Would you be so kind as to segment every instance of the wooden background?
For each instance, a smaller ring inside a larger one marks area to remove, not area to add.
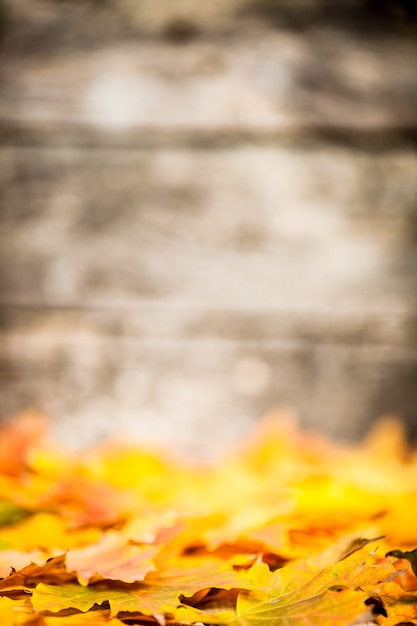
[[[414,2],[224,0],[206,3],[199,0],[1,0],[0,157],[0,416],[4,418],[31,406],[46,412],[56,436],[77,447],[120,433],[147,441],[173,443],[187,453],[197,455],[223,451],[249,431],[258,418],[275,405],[296,409],[304,426],[319,428],[338,438],[358,438],[380,414],[399,413],[412,436],[417,431],[417,18]]]

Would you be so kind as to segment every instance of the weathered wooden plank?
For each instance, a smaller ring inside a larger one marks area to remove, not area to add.
[[[398,129],[417,126],[417,89],[414,69],[417,62],[417,51],[412,43],[387,37],[369,37],[362,39],[348,33],[324,30],[316,33],[298,34],[281,31],[229,41],[196,41],[182,48],[162,41],[140,41],[104,46],[92,51],[72,51],[71,55],[30,56],[11,56],[2,69],[2,87],[0,95],[0,120],[7,125],[21,125],[30,130],[67,129],[80,134],[89,129],[119,135],[151,130],[201,131],[285,133],[316,126],[363,130]]]
[[[414,236],[417,157],[412,150],[404,149],[378,155],[327,147],[283,146],[234,147],[218,151],[181,149],[122,151],[59,149],[6,149],[1,154],[4,193],[4,209],[0,218],[1,297],[3,302],[54,305],[121,306],[125,304],[156,303],[163,307],[299,312],[392,313],[413,310],[415,299],[413,270],[416,256]]]
[[[35,342],[47,337],[48,345],[76,346],[101,340],[118,341],[170,342],[175,341],[194,342],[210,340],[241,343],[245,345],[269,345],[291,341],[307,345],[363,345],[396,349],[413,348],[413,340],[417,338],[417,320],[415,311],[391,313],[390,317],[384,312],[365,314],[331,310],[299,313],[292,311],[238,310],[224,310],[214,307],[174,307],[156,303],[141,306],[75,307],[2,305],[0,321],[0,329],[3,345],[13,346],[15,340]]]
[[[0,341],[1,416],[32,405],[45,410],[59,435],[76,446],[120,430],[151,440],[171,440],[195,454],[222,449],[247,431],[258,416],[275,404],[288,404],[299,411],[304,425],[316,425],[339,437],[358,436],[380,412],[395,411],[413,425],[416,389],[414,240],[416,172],[416,155],[409,147],[375,154],[333,146],[279,144],[275,146],[231,146],[226,149],[88,150],[67,147],[3,149],[1,173],[5,200],[1,218],[1,286],[3,329]]]
[[[390,412],[401,414],[408,424],[410,432],[415,431],[417,349],[403,343],[366,343],[366,336],[342,340],[338,323],[339,340],[332,339],[319,328],[316,336],[307,339],[293,330],[279,335],[274,327],[284,326],[278,317],[270,332],[273,336],[261,337],[256,328],[243,339],[232,334],[204,333],[179,334],[166,311],[161,311],[153,333],[143,330],[146,312],[131,312],[127,316],[117,312],[50,312],[49,316],[41,313],[15,311],[15,316],[10,315],[7,329],[0,336],[0,384],[2,388],[0,413],[6,416],[31,405],[48,413],[54,431],[67,445],[82,446],[109,435],[125,435],[149,442],[162,442],[198,456],[224,451],[248,432],[260,415],[275,406],[285,406],[297,411],[304,426],[319,428],[339,438],[352,438],[361,435],[377,416]],[[172,326],[161,331],[163,318]],[[234,321],[238,326],[242,316],[235,314]],[[263,323],[262,316],[253,322]]]

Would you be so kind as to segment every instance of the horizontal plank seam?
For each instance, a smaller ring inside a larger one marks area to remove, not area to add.
[[[144,147],[157,149],[178,147],[193,149],[225,149],[250,144],[261,146],[271,146],[288,143],[315,144],[319,142],[364,151],[384,150],[389,151],[396,148],[417,146],[417,125],[390,126],[363,128],[353,126],[311,125],[283,128],[273,128],[261,131],[244,128],[234,128],[207,130],[189,128],[185,129],[172,127],[163,130],[159,128],[139,127],[130,128],[125,132],[116,132],[104,129],[97,130],[93,128],[75,124],[59,124],[50,129],[35,128],[26,126],[15,126],[3,118],[0,122],[0,142],[3,146],[26,147],[78,147],[86,149],[118,149],[129,150],[140,149]]]

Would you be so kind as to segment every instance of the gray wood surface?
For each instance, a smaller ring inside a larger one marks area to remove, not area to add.
[[[417,113],[416,48],[412,21],[391,15],[390,2],[372,27],[366,12],[360,15],[369,27],[365,37],[353,10],[325,14],[319,1],[299,15],[284,2],[279,13],[267,2],[255,4],[236,0],[218,3],[169,2],[65,3],[39,1],[0,4],[8,27],[3,36],[0,100],[0,187],[0,417],[5,417],[30,406],[46,411],[56,434],[72,446],[86,445],[108,435],[125,434],[148,441],[173,443],[194,456],[225,450],[247,432],[265,411],[280,405],[297,411],[304,426],[321,428],[337,438],[358,438],[380,414],[397,413],[406,420],[410,432],[416,431],[417,383]]]

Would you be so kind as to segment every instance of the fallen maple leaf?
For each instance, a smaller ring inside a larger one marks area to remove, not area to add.
[[[39,413],[33,411],[29,411],[17,419],[3,425],[0,440],[0,472],[5,475],[12,476],[20,475],[28,470],[30,452],[41,444],[44,438],[46,430],[45,422],[43,418]]]
[[[12,573],[10,572],[23,569],[29,561],[38,565],[44,564],[47,559],[44,553],[39,550],[28,551],[3,549],[5,550],[0,550],[0,578],[6,578]]]
[[[75,544],[81,545],[96,541],[100,536],[100,532],[97,528],[79,529],[70,528],[63,514],[57,512],[51,513],[42,512],[34,514],[18,523],[0,529],[0,540],[4,548],[19,549],[29,551],[39,549],[52,556],[62,551],[66,550]]]
[[[146,615],[160,615],[166,612],[173,612],[180,603],[179,595],[191,595],[204,588],[211,588],[217,586],[227,589],[231,589],[242,584],[242,577],[226,566],[221,567],[217,562],[205,561],[201,564],[191,563],[187,558],[183,564],[158,573],[151,572],[145,577],[145,581],[136,585],[97,583],[86,587],[71,583],[57,586],[53,585],[39,584],[34,591],[32,600],[34,609],[38,611],[51,611],[55,612],[70,608],[82,611],[87,611],[96,604],[109,603],[112,617],[121,612],[140,612]]]
[[[392,556],[398,559],[406,560],[410,563],[412,571],[417,581],[417,549],[415,549],[410,551],[392,550],[387,553],[386,556]]]
[[[154,569],[153,559],[160,550],[160,545],[134,545],[127,541],[122,535],[112,532],[104,535],[98,543],[81,548],[69,549],[66,556],[66,564],[69,572],[75,572],[80,583],[85,586],[93,580],[103,578],[130,583],[142,580],[148,572]]]
[[[15,622],[14,621],[13,606],[14,608],[15,603],[8,598],[2,597],[0,599],[0,623],[4,626],[14,626]]]
[[[417,619],[417,592],[406,592],[397,582],[398,578],[383,585],[378,586],[367,601],[367,604],[372,607],[378,624],[385,626],[395,626],[398,624],[409,623],[414,624]]]
[[[338,446],[316,436],[301,433],[294,424],[269,421],[247,447],[211,465],[198,466],[139,448],[112,444],[75,456],[46,446],[42,438],[43,427],[37,416],[34,422],[27,418],[0,430],[0,577],[0,624],[27,626],[78,626],[100,624],[218,624],[236,626],[276,624],[280,626],[347,626],[371,610],[380,625],[394,626],[400,622],[417,622],[416,552],[417,538],[417,508],[409,505],[417,500],[417,452],[407,449],[403,433],[396,423],[387,422],[361,446]],[[364,536],[378,537],[379,551],[372,550]],[[10,462],[9,446],[17,458]]]
[[[88,613],[56,616],[36,616],[40,619],[39,626],[120,626],[125,626],[126,623],[116,618],[111,618],[109,610],[95,610]],[[38,626],[36,623],[32,626]]]
[[[259,587],[263,591],[252,594],[243,593],[239,595],[236,608],[237,618],[231,623],[251,626],[269,620],[270,623],[290,622],[295,626],[299,624],[346,624],[362,613],[367,593],[360,588],[375,585],[396,576],[396,571],[391,562],[386,560],[376,563],[371,555],[367,555],[361,550],[331,565],[318,572],[307,563],[303,562],[292,566],[287,566],[265,577],[265,571],[261,572],[261,578]]]
[[[43,564],[30,563],[18,571],[13,570],[8,576],[0,580],[0,595],[13,598],[18,597],[24,597],[35,588],[40,583],[53,583],[59,585],[75,580],[75,577],[67,572],[65,568],[65,555],[50,558]]]

